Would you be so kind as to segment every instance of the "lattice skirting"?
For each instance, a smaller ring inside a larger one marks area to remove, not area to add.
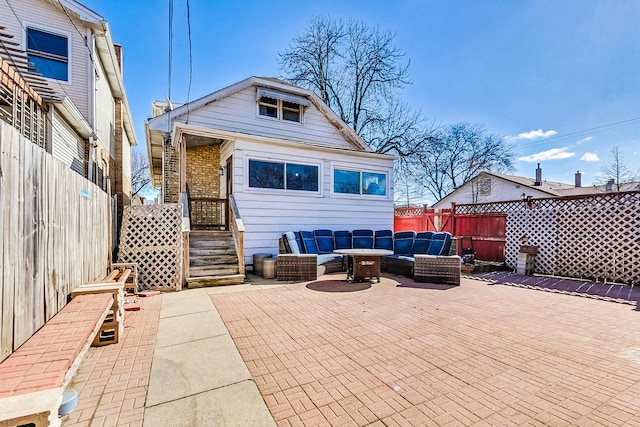
[[[120,262],[136,262],[138,266],[138,285],[144,289],[167,291],[181,290],[184,278],[183,263],[182,204],[162,204],[160,205],[130,206],[125,208],[121,233],[118,258]]]

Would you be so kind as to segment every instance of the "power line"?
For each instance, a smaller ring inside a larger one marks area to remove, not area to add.
[[[172,77],[172,57],[173,25],[172,27],[173,19],[173,0],[169,0],[168,33],[168,39],[169,44],[168,49],[168,110],[167,133],[170,133],[171,129],[171,123],[170,125],[171,115],[171,99]]]
[[[572,132],[561,135],[540,139],[534,142],[544,142],[551,141],[564,138],[581,134],[594,131],[608,128],[626,124],[636,121],[640,121],[640,117],[636,117],[629,119],[611,123],[602,125],[595,127],[577,131]]]
[[[67,17],[71,24],[72,24],[76,31],[81,37],[88,52],[89,56],[91,62],[94,67],[94,70],[97,74],[97,67],[95,62],[93,56],[92,52],[89,46],[85,35],[82,34],[71,17],[67,11],[67,10],[62,4],[60,0],[57,0],[58,3]]]
[[[186,0],[187,14],[188,43],[189,59],[189,74],[187,96],[187,114],[186,123],[188,124],[189,120],[189,116],[190,110],[189,112],[190,93],[192,84],[193,70],[192,43],[191,34],[190,6],[189,0]]]

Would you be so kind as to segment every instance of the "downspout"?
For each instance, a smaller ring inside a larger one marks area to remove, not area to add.
[[[96,79],[96,75],[94,65],[91,60],[91,55],[94,55],[95,51],[95,43],[93,31],[89,28],[87,28],[87,43],[91,48],[92,52],[87,59],[88,97],[88,104],[89,122],[92,134],[89,138],[88,172],[87,179],[93,183],[94,165],[93,159],[94,157],[94,151],[97,146],[96,127],[95,123],[96,113],[96,105],[95,101],[96,97],[95,91],[97,90]]]

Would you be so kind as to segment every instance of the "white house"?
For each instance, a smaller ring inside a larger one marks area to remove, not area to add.
[[[153,184],[161,190],[161,199],[165,202],[178,202],[182,194],[188,193],[191,207],[191,229],[212,226],[224,230],[229,222],[224,205],[235,204],[244,226],[244,254],[239,254],[247,263],[256,252],[278,253],[278,239],[284,231],[324,228],[335,230],[349,230],[361,228],[393,229],[393,156],[377,154],[312,92],[273,78],[251,77],[199,99],[161,114],[147,121],[146,131]],[[162,112],[162,103],[155,103],[154,111]],[[219,213],[217,217],[211,217],[211,212]]]
[[[639,183],[633,182],[616,185],[613,180],[603,185],[582,186],[582,172],[576,172],[574,184],[570,184],[543,180],[540,164],[538,164],[533,178],[489,172],[481,172],[475,177],[434,204],[433,209],[450,208],[452,203],[459,204],[485,203],[542,198],[585,195],[616,191],[637,191],[640,187]]]
[[[0,3],[0,23],[4,28],[2,32],[13,38],[0,46],[2,57],[11,65],[32,63],[35,71],[43,76],[36,80],[29,74],[34,71],[18,65],[17,70],[27,82],[34,84],[34,88],[45,102],[46,124],[41,138],[33,138],[55,157],[67,164],[70,168],[106,189],[109,179],[112,193],[118,195],[119,208],[128,203],[131,192],[131,149],[137,142],[122,79],[122,49],[112,42],[109,26],[103,17],[74,0],[22,0]]]

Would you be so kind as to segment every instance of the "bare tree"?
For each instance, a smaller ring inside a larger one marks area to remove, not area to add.
[[[601,174],[597,182],[600,184],[605,184],[612,180],[615,184],[617,191],[620,191],[622,184],[638,181],[640,178],[640,171],[630,169],[623,161],[623,155],[618,146],[614,146],[610,153],[610,163],[609,163],[601,168]]]
[[[514,156],[513,147],[505,142],[504,138],[495,134],[489,134],[482,125],[461,122],[446,126],[436,135],[423,139],[419,152],[414,155],[411,160],[414,165],[414,176],[421,181],[431,196],[437,200],[441,199],[458,187],[471,180],[482,171],[507,172],[513,170],[513,160]]]
[[[279,61],[285,80],[317,92],[327,105],[377,152],[397,154],[404,157],[414,151],[419,142],[414,137],[419,133],[422,119],[397,99],[397,91],[409,84],[408,73],[409,62],[404,62],[404,53],[393,45],[395,35],[390,32],[372,29],[362,22],[334,20],[328,17],[316,17],[309,22],[305,32],[295,37],[288,48],[279,54]]]
[[[139,194],[142,191],[149,188],[151,180],[150,175],[148,160],[147,156],[142,151],[134,150],[132,151],[131,164],[132,168],[131,173],[132,197]]]

